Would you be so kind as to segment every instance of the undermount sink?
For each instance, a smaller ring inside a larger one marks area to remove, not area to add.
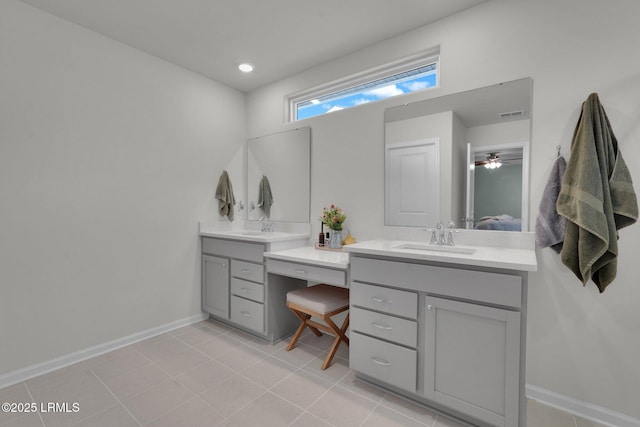
[[[264,233],[260,231],[254,230],[241,230],[233,232],[230,234],[245,235],[263,235]]]
[[[404,249],[425,251],[440,252],[456,253],[467,254],[471,254],[475,253],[477,249],[473,248],[453,246],[443,246],[426,244],[414,243],[404,243],[392,247],[392,249]]]

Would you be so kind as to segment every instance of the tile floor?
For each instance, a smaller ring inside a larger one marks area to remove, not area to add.
[[[284,341],[273,346],[215,321],[207,320],[105,354],[0,390],[0,402],[37,402],[37,412],[20,414],[0,412],[0,427],[66,427],[70,426],[95,427],[170,427],[259,426],[264,427],[301,426],[460,427],[457,422],[357,381],[348,366],[348,348],[341,347],[331,367],[324,372],[320,368],[330,338],[306,334],[295,349],[287,353]],[[598,425],[529,400],[528,407],[528,427],[593,427]],[[69,405],[61,411],[49,407],[49,402]]]

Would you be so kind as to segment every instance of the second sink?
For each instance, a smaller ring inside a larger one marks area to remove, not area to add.
[[[440,246],[427,244],[415,243],[404,243],[392,247],[392,249],[405,249],[426,251],[441,252],[458,253],[467,254],[471,254],[475,253],[477,249],[473,248],[453,246]]]

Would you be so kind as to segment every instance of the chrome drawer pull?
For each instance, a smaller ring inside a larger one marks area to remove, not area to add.
[[[371,322],[371,325],[376,328],[379,329],[387,330],[388,331],[392,330],[392,327],[387,325],[380,324],[375,322]]]
[[[246,311],[242,311],[241,314],[246,317],[251,317],[251,313]]]
[[[241,291],[242,292],[248,294],[252,293],[250,292],[252,291],[248,288],[244,287],[240,289]]]
[[[300,269],[295,269],[294,271],[299,274],[305,274],[306,276],[307,272],[307,271]]]
[[[245,274],[250,274],[251,272],[251,270],[247,269],[243,269],[245,268],[241,269],[241,272]]]
[[[381,303],[390,304],[391,302],[391,300],[378,297],[371,297],[372,301],[376,302],[377,303]]]
[[[370,358],[372,362],[378,365],[383,366],[391,366],[391,362],[385,361],[387,360],[378,359],[375,357],[371,356]]]

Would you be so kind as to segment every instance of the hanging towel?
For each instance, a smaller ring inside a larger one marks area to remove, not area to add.
[[[597,95],[593,92],[582,105],[582,111],[575,130],[571,146],[571,156],[566,169],[557,203],[557,212],[567,219],[566,231],[561,256],[562,262],[585,284],[591,276],[601,293],[615,279],[617,271],[618,239],[617,230],[630,225],[637,221],[638,215],[637,197],[634,191],[630,173],[623,159],[609,121]]]
[[[546,183],[540,203],[538,216],[536,220],[535,231],[537,245],[542,248],[551,247],[555,252],[560,253],[565,234],[566,220],[563,216],[559,215],[556,208],[556,204],[560,190],[563,177],[567,165],[564,157],[558,157],[552,167],[551,173]]]
[[[234,211],[235,199],[232,186],[231,181],[226,170],[223,170],[218,182],[216,190],[215,197],[219,202],[219,212],[221,216],[227,216],[230,221],[233,221],[234,217]]]
[[[269,182],[267,177],[263,175],[259,185],[259,191],[258,206],[262,209],[265,214],[267,218],[270,218],[270,209],[273,202],[272,192],[271,191]]]

